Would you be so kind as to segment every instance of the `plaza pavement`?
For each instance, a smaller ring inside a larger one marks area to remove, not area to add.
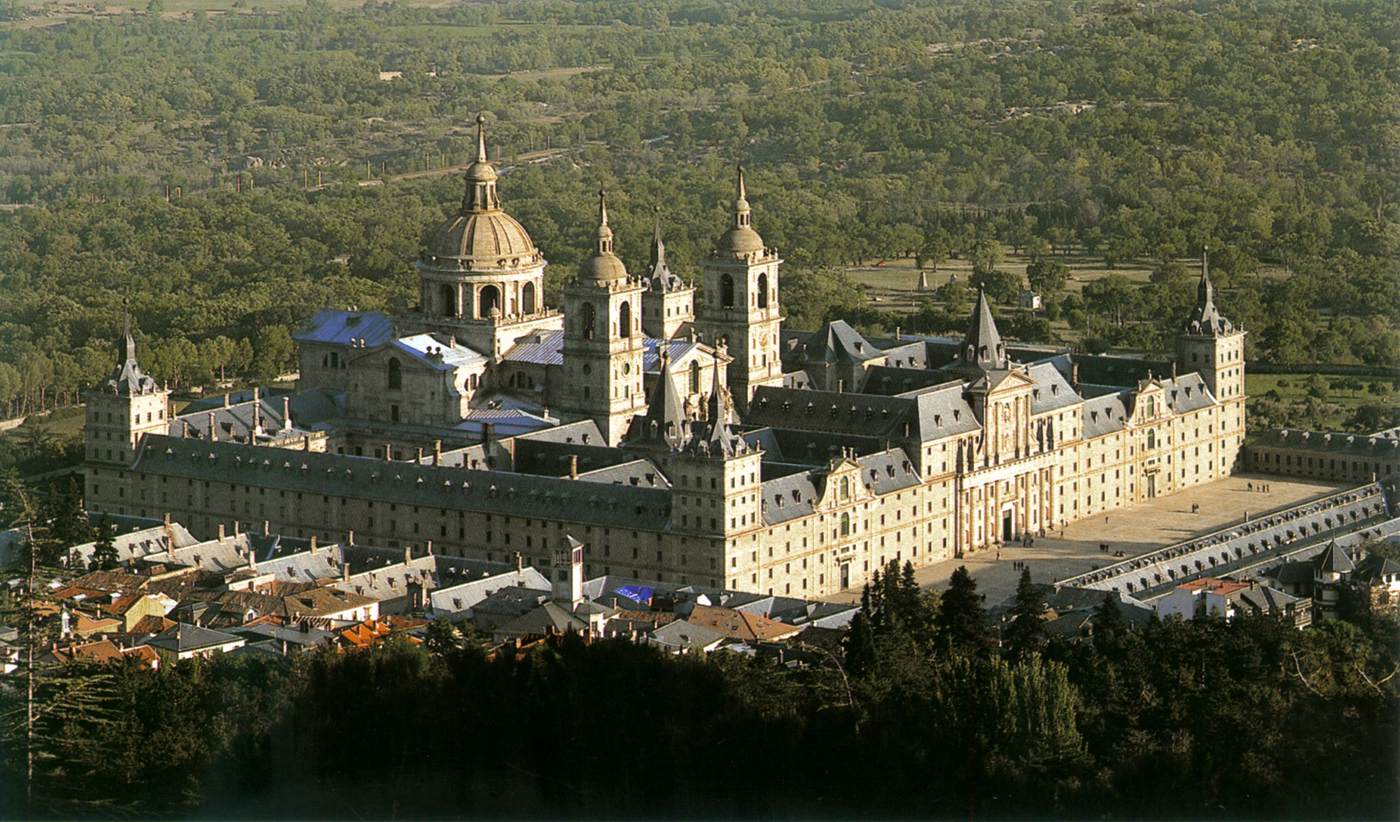
[[[1035,547],[1005,546],[999,551],[982,551],[967,557],[944,561],[916,570],[915,578],[922,587],[944,589],[952,572],[962,564],[969,569],[989,607],[1013,595],[1021,572],[1013,564],[1024,560],[1035,582],[1049,583],[1242,521],[1247,514],[1251,518],[1324,496],[1348,485],[1301,479],[1239,474],[1136,506],[1069,524],[1065,529],[1035,540]],[[827,597],[833,601],[859,601],[859,588]],[[1271,484],[1268,493],[1259,490],[1261,483]],[[1113,557],[1114,551],[1124,551],[1124,558]],[[1107,552],[1099,551],[1103,542],[1109,545]],[[1200,511],[1192,513],[1192,504],[1199,504]]]

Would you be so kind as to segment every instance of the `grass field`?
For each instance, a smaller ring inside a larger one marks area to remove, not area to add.
[[[872,302],[880,308],[901,313],[911,313],[917,309],[922,295],[917,292],[919,272],[910,258],[873,261],[846,269],[850,276],[865,289]],[[1145,261],[1136,261],[1110,269],[1104,267],[1101,259],[1071,255],[1054,258],[1070,267],[1070,279],[1065,290],[1078,293],[1089,283],[1116,273],[1135,283],[1143,284],[1149,281],[1153,265]],[[965,284],[972,275],[972,262],[966,258],[944,261],[936,271],[926,269],[929,288],[935,290],[946,284],[955,276]],[[1022,256],[1010,256],[996,268],[1023,277],[1030,259]]]

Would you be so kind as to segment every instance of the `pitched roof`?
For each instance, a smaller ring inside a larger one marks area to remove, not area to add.
[[[788,638],[801,632],[802,628],[786,624],[761,616],[740,611],[733,608],[701,605],[696,604],[686,620],[690,623],[707,627],[718,631],[730,638],[746,641],[777,640]]]
[[[1004,343],[998,330],[985,291],[979,288],[977,303],[973,310],[959,353],[959,360],[963,365],[976,367],[985,371],[1008,369],[1009,363]]]
[[[245,640],[234,635],[185,623],[177,623],[172,627],[153,637],[148,638],[141,643],[159,649],[178,653],[194,651],[217,647],[236,642],[241,644]]]
[[[1333,539],[1313,561],[1315,569],[1322,572],[1330,572],[1342,574],[1351,573],[1357,567],[1345,549],[1338,545]]]
[[[355,340],[363,340],[367,348],[376,348],[389,342],[393,335],[393,323],[386,314],[375,311],[362,312],[333,309],[323,309],[315,314],[306,327],[293,334],[293,340],[304,343],[319,343],[348,346]]]

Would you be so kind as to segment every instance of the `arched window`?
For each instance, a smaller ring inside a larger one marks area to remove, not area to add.
[[[759,274],[757,281],[757,308],[767,308],[769,304],[768,285],[768,280],[766,272]]]
[[[532,314],[537,310],[536,301],[536,289],[534,283],[527,283],[522,287],[521,298],[521,312],[527,315]]]
[[[499,311],[500,305],[500,291],[495,285],[489,285],[482,288],[479,293],[478,300],[478,318],[489,318],[493,309]]]
[[[387,365],[387,388],[390,390],[401,390],[402,386],[402,371],[400,361],[396,358],[389,358]]]
[[[849,512],[845,513],[842,513],[840,523],[840,533],[842,537],[846,537],[850,535],[851,529],[851,520]]]
[[[621,338],[629,338],[632,330],[632,314],[630,302],[623,301],[618,310],[618,333]]]
[[[842,477],[840,484],[840,495],[841,499],[850,499],[850,477]]]
[[[1156,448],[1156,443],[1155,430],[1150,428],[1147,432],[1147,447],[1149,450]]]
[[[440,285],[440,309],[443,316],[452,317],[457,316],[457,303],[456,288],[454,285],[445,283]]]
[[[583,339],[593,339],[595,332],[596,316],[596,312],[591,302],[586,302],[582,305],[580,321],[580,333]]]
[[[721,276],[720,285],[720,305],[722,308],[729,309],[734,307],[734,282],[732,276],[725,274]]]
[[[698,394],[701,390],[701,367],[698,361],[692,361],[689,370],[689,389],[691,394]]]

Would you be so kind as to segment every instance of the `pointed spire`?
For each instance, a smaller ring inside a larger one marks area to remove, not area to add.
[[[1198,285],[1198,295],[1197,304],[1186,327],[1187,334],[1202,335],[1229,333],[1233,331],[1233,326],[1230,321],[1221,315],[1214,303],[1214,287],[1209,277],[1208,262],[1208,247],[1203,246],[1201,262],[1201,278]]]
[[[493,166],[487,158],[484,126],[485,122],[484,115],[479,114],[477,118],[477,151],[475,160],[467,169],[464,175],[466,187],[462,207],[464,213],[480,212],[499,209],[500,203],[496,187],[498,176]]]
[[[736,165],[736,197],[734,203],[735,220],[734,227],[739,228],[749,227],[751,223],[751,211],[746,196],[746,188],[743,165]]]
[[[1004,343],[999,333],[984,289],[979,288],[977,302],[959,356],[963,363],[976,366],[984,370],[999,370],[1008,368],[1008,359],[1006,355]]]
[[[613,254],[613,233],[608,222],[605,188],[600,187],[598,194],[598,201],[599,225],[597,235],[597,244],[596,253],[600,255]]]
[[[605,191],[601,186],[598,192],[598,225],[595,253],[584,262],[580,275],[584,280],[605,281],[626,280],[628,276],[624,265],[614,252],[614,235],[608,223],[606,196]]]

